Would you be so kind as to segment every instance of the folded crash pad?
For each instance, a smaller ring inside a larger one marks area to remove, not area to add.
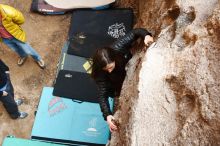
[[[52,142],[44,142],[35,140],[31,140],[23,139],[12,137],[6,137],[3,142],[2,146],[65,146],[65,145],[50,143]]]
[[[92,60],[87,58],[81,57],[75,55],[71,55],[67,54],[67,50],[69,43],[70,42],[66,42],[63,48],[62,49],[61,54],[58,65],[58,73],[60,69],[61,70],[65,70],[81,72],[87,73],[91,73]]]
[[[67,9],[84,8],[94,8],[103,6],[108,5],[116,1],[114,0],[46,0],[44,1],[51,5],[58,8]]]
[[[73,12],[72,17],[69,33],[69,36],[70,44],[68,48],[68,54],[89,58],[93,55],[96,50],[97,49],[102,47],[111,45],[116,39],[122,36],[123,36],[132,29],[133,25],[133,13],[132,9],[128,9],[123,8],[119,9],[114,9],[94,11],[90,10],[78,10]]]
[[[107,123],[103,119],[99,104],[95,103],[84,102],[80,102],[65,98],[58,97],[52,95],[53,88],[49,87],[44,87],[42,93],[39,104],[36,116],[31,135],[32,139],[40,140],[44,140],[63,143],[70,145],[73,144],[79,144],[77,145],[83,144],[92,146],[93,145],[104,145],[107,143],[109,136],[109,129]],[[113,99],[109,98],[110,107],[114,106],[113,105]]]
[[[67,70],[71,71],[84,72],[91,73],[92,60],[84,58],[85,57],[80,57],[75,55],[71,55],[64,53],[61,55],[61,59],[58,67],[59,70]]]
[[[32,12],[36,12],[44,14],[63,14],[68,11],[66,9],[62,9],[52,6],[48,4],[43,0],[33,0],[31,6],[31,10]]]
[[[92,102],[97,103],[98,101],[97,97],[98,95],[98,91],[97,86],[95,82],[90,76],[88,73],[79,72],[73,71],[64,70],[60,70],[57,76],[56,81],[54,85],[54,88],[53,95],[68,98],[74,99],[82,101]]]

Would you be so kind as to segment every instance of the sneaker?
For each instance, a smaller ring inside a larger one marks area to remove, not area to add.
[[[20,66],[22,66],[25,62],[27,58],[28,57],[22,57],[24,58],[20,57],[18,60],[18,63],[16,63]]]
[[[27,117],[29,115],[25,112],[19,112],[20,114],[21,115],[17,118],[19,119],[23,119]]]
[[[38,64],[40,68],[44,69],[45,68],[45,64],[43,60],[42,59],[38,61],[37,60],[37,64]]]
[[[15,101],[17,106],[19,106],[23,103],[23,99],[16,99]]]

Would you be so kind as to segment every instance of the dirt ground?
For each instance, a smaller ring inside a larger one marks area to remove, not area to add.
[[[19,107],[20,111],[26,111],[29,115],[26,119],[11,120],[1,103],[0,106],[0,145],[2,142],[4,137],[8,135],[13,135],[19,138],[30,138],[32,128],[33,124],[35,118],[34,113],[38,104],[40,95],[43,87],[46,86],[52,86],[55,78],[56,70],[57,65],[60,54],[61,49],[67,39],[67,35],[69,27],[70,19],[70,14],[51,16],[40,15],[35,13],[30,12],[31,0],[1,0],[1,3],[10,5],[20,10],[24,14],[26,21],[23,27],[27,34],[27,39],[31,46],[36,49],[45,61],[46,65],[46,69],[44,70],[40,69],[30,56],[26,62],[21,68],[17,64],[18,56],[12,51],[2,43],[0,43],[0,58],[8,65],[10,69],[11,79],[14,86],[15,92],[15,98],[23,98],[25,102]]]

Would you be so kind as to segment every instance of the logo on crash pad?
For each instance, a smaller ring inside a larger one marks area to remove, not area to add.
[[[49,101],[48,108],[48,112],[50,117],[54,116],[65,110],[67,107],[62,98],[58,97],[54,97]]]
[[[86,129],[87,130],[82,132],[87,136],[94,137],[98,137],[101,133],[96,129],[97,125],[97,118],[93,118],[89,121],[88,126],[90,126]]]
[[[90,128],[87,129],[87,131],[97,132],[96,131],[98,130],[94,127],[96,127],[97,119],[98,118],[93,118],[89,123]]]
[[[126,30],[125,27],[124,23],[119,23],[121,24],[118,23],[116,23],[114,24],[110,26],[109,25],[108,31],[108,35],[110,35],[112,37],[117,39],[118,38],[125,35]]]

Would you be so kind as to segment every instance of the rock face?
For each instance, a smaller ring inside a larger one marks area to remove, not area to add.
[[[120,0],[117,5],[133,7],[136,13],[137,21],[136,27],[144,27],[152,31],[155,35],[155,43],[145,52],[137,53],[129,62],[127,70],[127,76],[124,82],[118,110],[115,115],[120,124],[118,133],[113,133],[109,145],[114,146],[143,146],[166,145],[176,145],[180,146],[197,145],[203,146],[212,145],[220,145],[220,40],[220,0],[199,0],[195,1],[169,0],[149,0],[145,1],[139,0]]]

